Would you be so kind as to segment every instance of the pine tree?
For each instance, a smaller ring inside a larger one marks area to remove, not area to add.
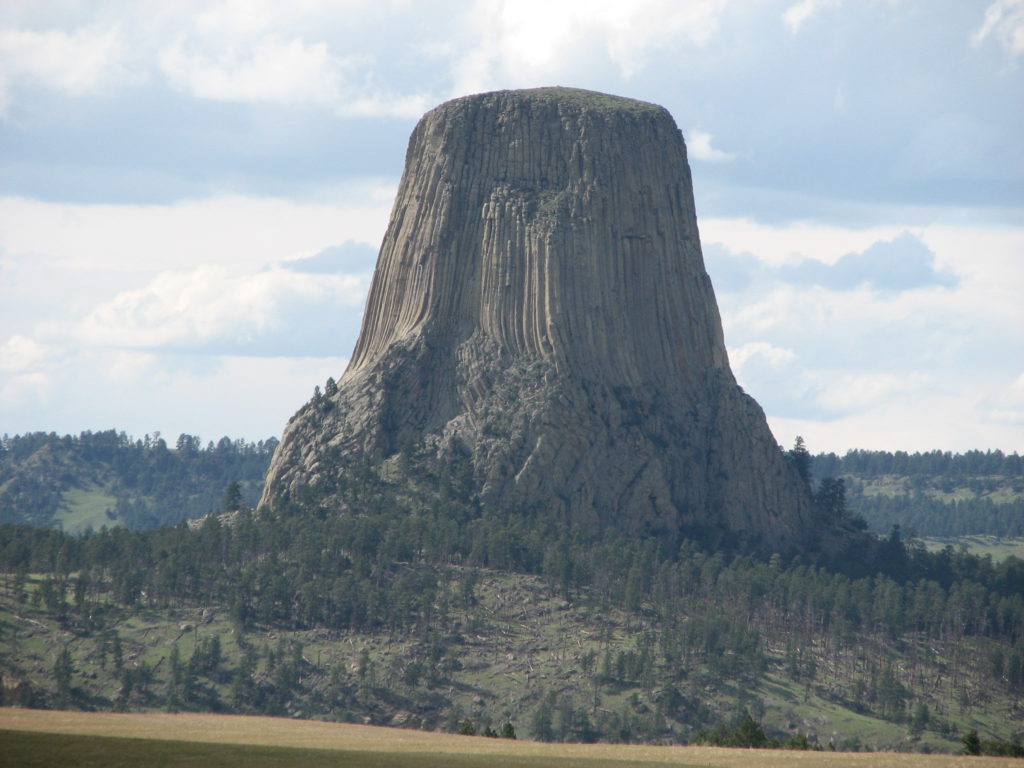
[[[976,730],[972,729],[962,736],[961,741],[964,746],[964,754],[975,756],[981,755],[981,742],[978,734]]]
[[[55,662],[53,672],[57,688],[57,700],[58,708],[66,708],[70,702],[71,696],[71,684],[74,671],[73,661],[68,647],[65,644]]]
[[[811,491],[811,473],[812,457],[807,448],[803,438],[797,435],[793,448],[787,454],[790,461],[795,468],[808,491]]]

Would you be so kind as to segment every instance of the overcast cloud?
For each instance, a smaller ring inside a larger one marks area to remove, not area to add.
[[[1024,431],[1024,75],[1024,0],[756,0],[370,2],[238,0],[204,3],[7,1],[0,5],[0,431],[104,429],[258,438],[276,435],[316,385],[342,373],[358,332],[362,307],[413,125],[421,113],[447,98],[489,89],[562,84],[651,100],[670,109],[687,140],[707,266],[716,287],[733,368],[743,386],[761,402],[781,444],[803,435],[813,450],[1022,448]]]

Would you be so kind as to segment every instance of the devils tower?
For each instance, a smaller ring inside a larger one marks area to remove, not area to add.
[[[650,103],[574,89],[546,88],[478,94],[444,103],[423,116],[411,136],[401,183],[380,252],[357,345],[338,386],[305,406],[289,421],[267,477],[263,506],[330,496],[338,478],[357,465],[384,468],[408,444],[441,458],[457,454],[471,461],[473,494],[479,505],[554,516],[568,526],[677,540],[681,536],[720,535],[761,550],[792,549],[811,533],[811,503],[803,482],[777,446],[759,406],[739,388],[730,370],[713,288],[704,268],[684,139],[668,111]]]

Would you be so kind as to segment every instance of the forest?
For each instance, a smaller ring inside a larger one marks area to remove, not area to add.
[[[788,455],[806,469],[819,512],[852,531],[847,551],[766,557],[730,548],[727,538],[625,541],[604,531],[567,528],[539,511],[483,509],[471,494],[469,459],[456,455],[440,460],[411,445],[385,476],[372,466],[352,467],[331,487],[348,501],[344,511],[324,507],[314,493],[298,504],[254,513],[231,481],[216,510],[196,522],[137,531],[118,525],[74,536],[51,528],[8,523],[0,526],[0,567],[11,602],[49,616],[72,641],[58,652],[40,702],[45,705],[162,708],[287,714],[300,705],[306,716],[388,720],[398,708],[417,712],[420,726],[491,728],[488,718],[464,725],[465,706],[440,692],[466,684],[460,661],[472,654],[470,638],[518,632],[502,609],[485,608],[482,593],[498,593],[517,573],[539,581],[547,599],[588,615],[620,616],[618,626],[592,629],[594,644],[575,653],[572,683],[535,692],[516,724],[522,733],[553,740],[682,740],[713,737],[765,713],[759,699],[746,694],[777,675],[830,705],[948,740],[959,735],[953,712],[996,711],[1024,695],[1024,562],[1013,558],[997,563],[950,547],[933,554],[895,528],[879,540],[857,533],[865,524],[846,504],[842,479],[824,477],[801,445]],[[229,635],[213,634],[180,651],[177,643],[153,666],[125,663],[118,628],[153,612],[170,616],[190,611],[219,610],[232,629]],[[112,661],[118,692],[100,701],[72,685],[71,646]],[[327,673],[303,655],[302,641],[324,632],[338,638],[363,638],[365,657]],[[402,658],[370,655],[379,642],[402,645]],[[1001,737],[1017,736],[1018,720],[1003,713]],[[733,692],[728,702],[706,691],[728,684]],[[609,697],[626,702],[614,711],[596,703]],[[134,446],[144,457],[166,449]],[[217,446],[196,453],[216,457]],[[274,634],[278,644],[256,640]]]
[[[182,433],[171,447],[159,434],[134,439],[122,432],[109,430],[61,436],[43,432],[0,437],[0,521],[62,527],[73,534],[104,525],[148,529],[199,518],[220,507],[226,486],[236,481],[244,502],[253,507],[262,492],[264,476],[278,441],[274,438],[252,442],[224,437],[203,445],[199,437]],[[831,453],[814,455],[809,464],[816,487],[825,479],[842,480],[846,507],[876,533],[887,536],[893,525],[900,525],[904,535],[954,537],[976,534],[1024,538],[1024,468],[1020,455],[993,451],[970,451],[960,454],[937,451],[917,453],[853,450],[841,457]],[[75,508],[91,504],[100,512],[75,526]]]
[[[121,431],[109,430],[97,432],[83,432],[76,436],[42,432],[0,437],[0,522],[19,522],[62,527],[77,506],[90,505],[99,507],[95,529],[105,525],[121,525],[133,529],[154,528],[201,516],[219,507],[226,486],[236,481],[246,503],[255,504],[261,493],[267,466],[278,442],[275,437],[253,443],[224,437],[203,447],[198,436],[181,434],[171,448],[158,433],[134,440]]]

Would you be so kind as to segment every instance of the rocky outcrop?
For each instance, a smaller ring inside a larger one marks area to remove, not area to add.
[[[439,454],[456,450],[470,456],[481,503],[554,515],[572,525],[667,537],[721,530],[764,549],[789,549],[812,531],[808,492],[778,448],[759,406],[737,386],[729,368],[717,306],[703,263],[684,141],[669,112],[652,104],[580,90],[546,88],[483,94],[450,101],[425,114],[411,135],[404,173],[372,283],[359,341],[337,389],[301,410],[288,425],[269,472],[262,505],[297,499],[357,461],[383,462],[411,441]]]

